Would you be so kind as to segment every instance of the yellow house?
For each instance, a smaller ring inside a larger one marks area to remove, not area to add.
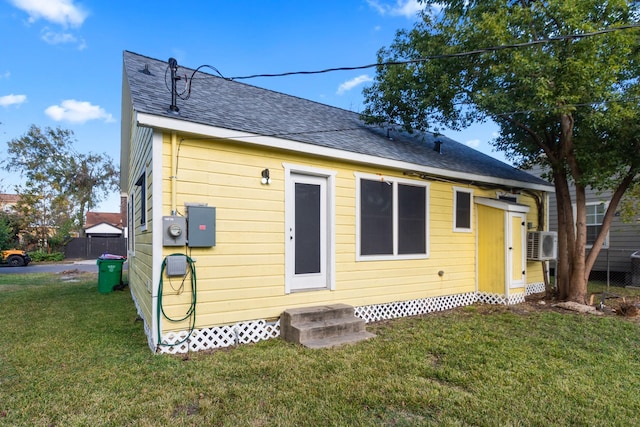
[[[129,196],[129,285],[153,351],[174,353],[221,347],[276,337],[280,334],[279,318],[285,309],[341,303],[355,307],[356,315],[368,322],[453,308],[479,301],[502,304],[522,303],[526,294],[545,290],[541,262],[527,259],[527,238],[544,225],[550,184],[443,136],[424,133],[407,134],[392,127],[367,126],[356,113],[240,83],[137,54],[124,51],[122,114],[121,187]]]

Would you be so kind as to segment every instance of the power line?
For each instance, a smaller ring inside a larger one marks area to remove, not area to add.
[[[295,75],[306,75],[321,74],[339,71],[349,71],[373,68],[380,66],[403,65],[415,63],[420,63],[436,59],[462,57],[503,50],[519,48],[551,43],[560,41],[578,39],[584,38],[630,29],[640,28],[640,24],[631,24],[590,32],[578,34],[563,35],[525,42],[495,46],[468,51],[455,53],[433,55],[415,59],[396,61],[392,61],[349,67],[339,67],[310,71],[297,71],[268,74],[256,74],[244,76],[228,77],[227,80],[241,80],[265,77],[281,77]]]
[[[296,75],[311,75],[342,71],[349,71],[367,69],[382,66],[403,65],[427,62],[431,60],[471,56],[479,54],[511,49],[515,49],[569,40],[573,40],[596,36],[626,30],[640,28],[640,24],[631,24],[622,26],[607,28],[591,32],[562,35],[525,42],[494,46],[456,53],[440,54],[413,59],[398,61],[391,61],[348,67],[336,67],[319,70],[303,71],[295,71],[279,73],[254,74],[245,76],[225,77],[217,68],[210,65],[201,65],[192,72],[191,77],[185,76],[177,80],[185,79],[185,89],[176,96],[184,100],[190,99],[191,91],[191,84],[196,74],[203,68],[210,68],[221,78],[231,81],[267,77],[282,77]],[[579,107],[618,102],[631,102],[627,100],[603,100],[576,104],[569,104],[564,107]],[[501,116],[519,114],[525,114],[552,110],[547,108],[526,111],[516,111],[500,114]],[[326,132],[334,132],[343,130],[335,129]],[[299,132],[303,134],[316,132]],[[166,82],[166,71],[165,73],[165,84]],[[270,136],[281,136],[275,134]]]

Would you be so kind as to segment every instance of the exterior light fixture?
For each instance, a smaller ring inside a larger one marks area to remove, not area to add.
[[[262,169],[261,175],[262,177],[261,182],[263,185],[267,185],[271,183],[270,174],[270,172],[268,168],[263,170]]]

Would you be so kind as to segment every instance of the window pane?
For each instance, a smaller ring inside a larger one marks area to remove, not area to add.
[[[426,192],[424,187],[404,185],[398,185],[398,254],[426,254]]]
[[[606,207],[605,203],[600,203],[596,204],[586,205],[586,213],[587,235],[587,245],[593,245],[601,229],[601,225],[604,218]]]
[[[311,184],[295,183],[295,274],[299,274],[316,273],[320,272],[321,255],[320,194],[320,185]]]
[[[471,194],[467,192],[456,191],[456,208],[455,227],[460,228],[471,229]]]
[[[361,240],[361,255],[368,255],[393,254],[393,186],[385,182],[379,181],[361,180],[361,198],[360,202],[361,206],[361,210],[360,214],[361,222],[360,238]]]
[[[593,245],[600,231],[601,227],[602,226],[596,225],[588,225],[587,228],[587,240],[586,244],[589,245]]]

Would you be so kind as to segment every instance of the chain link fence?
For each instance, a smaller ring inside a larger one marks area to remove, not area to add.
[[[601,250],[595,263],[590,275],[589,280],[603,283],[609,286],[627,287],[626,286],[640,287],[640,250],[634,251],[633,250],[608,247]],[[551,273],[553,276],[556,268],[556,261],[550,263]]]

